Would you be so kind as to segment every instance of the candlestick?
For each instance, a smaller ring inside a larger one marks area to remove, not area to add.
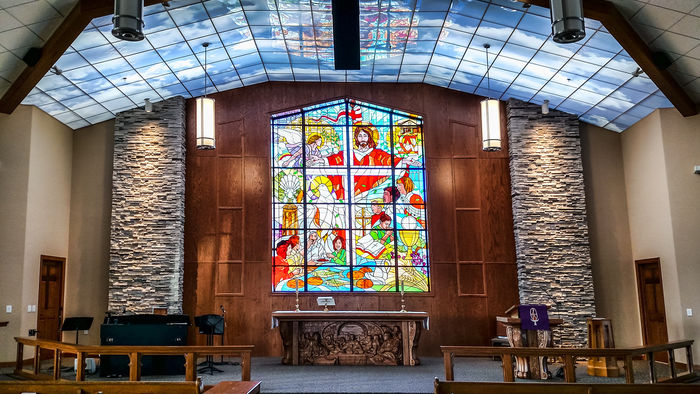
[[[299,291],[298,287],[299,285],[298,280],[294,283],[296,283],[295,290],[295,297],[296,303],[295,308],[295,312],[299,312],[300,311],[299,306]]]
[[[404,282],[402,279],[401,284],[401,291],[400,289],[401,297],[401,312],[406,312],[405,308],[404,289]]]

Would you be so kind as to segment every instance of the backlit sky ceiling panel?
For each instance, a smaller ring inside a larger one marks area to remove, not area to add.
[[[657,108],[673,106],[598,21],[586,20],[586,38],[577,43],[563,45],[552,42],[548,9],[534,6],[525,9],[522,3],[510,0],[430,1],[360,0],[361,71],[334,71],[331,0],[211,1],[170,1],[168,7],[160,4],[144,8],[145,40],[137,42],[120,41],[111,35],[111,15],[93,20],[55,65],[58,71],[52,70],[42,79],[23,102],[37,107],[74,129],[101,122],[114,117],[116,113],[143,105],[146,98],[155,102],[179,95],[189,98],[204,95],[204,43],[208,41],[206,86],[208,94],[269,81],[359,82],[421,82],[503,100],[512,97],[538,104],[548,99],[552,108],[579,115],[581,120],[615,131],[622,131]],[[490,44],[488,64],[484,44]]]

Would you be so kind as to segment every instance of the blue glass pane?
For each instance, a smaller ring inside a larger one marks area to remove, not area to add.
[[[451,13],[447,15],[445,20],[444,27],[459,31],[473,34],[476,30],[479,25],[479,20],[465,16]]]
[[[159,31],[176,27],[174,23],[167,12],[161,12],[148,15],[145,15],[143,19],[144,23],[144,34],[148,36],[158,31]]]
[[[547,36],[551,33],[551,23],[550,18],[537,15],[530,13],[526,13],[518,25],[518,29],[522,29],[542,35]]]
[[[574,57],[574,59],[602,66],[612,59],[616,55],[613,53],[601,50],[586,46],[583,46]]]
[[[587,41],[586,45],[595,48],[607,51],[616,53],[622,50],[622,48],[613,37],[611,34],[599,31],[598,31]]]
[[[178,29],[170,29],[150,34],[146,36],[147,40],[151,43],[154,48],[159,48],[163,47],[184,41],[184,39]]]
[[[480,1],[464,0],[453,0],[450,9],[450,13],[457,13],[463,15],[469,16],[474,18],[481,19],[485,12],[488,4]]]
[[[507,41],[513,31],[513,28],[496,24],[490,22],[482,21],[476,32],[477,35],[503,41]]]
[[[63,55],[59,59],[54,65],[63,71],[85,66],[88,64],[86,60],[76,52],[71,53],[67,53]]]
[[[119,57],[119,58],[100,63],[93,64],[95,68],[104,75],[109,75],[121,72],[126,69],[131,69],[130,65],[123,58]]]
[[[515,27],[518,23],[523,14],[523,13],[510,8],[503,7],[491,4],[484,15],[484,20],[497,23],[503,25],[511,27]]]
[[[103,46],[87,49],[80,51],[80,53],[88,62],[92,63],[96,63],[113,59],[118,58],[121,56],[114,48],[113,46],[108,44]]]
[[[199,3],[200,4],[195,4],[185,7],[175,9],[169,12],[170,15],[177,25],[182,26],[191,23],[201,21],[208,19],[208,15],[205,9],[203,4]]]

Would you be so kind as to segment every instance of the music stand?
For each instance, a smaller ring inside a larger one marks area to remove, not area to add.
[[[199,333],[207,335],[207,346],[213,346],[214,342],[213,337],[215,335],[223,335],[224,331],[224,319],[222,316],[214,314],[208,314],[206,315],[196,316],[194,320],[196,325],[199,329]],[[224,372],[214,366],[213,355],[206,355],[206,361],[199,365],[205,365],[197,371],[200,373],[208,371],[212,376],[214,372]]]
[[[93,317],[67,317],[64,321],[61,327],[61,331],[76,331],[76,338],[75,343],[78,344],[79,338],[79,331],[84,330],[89,330],[91,326],[93,321]]]

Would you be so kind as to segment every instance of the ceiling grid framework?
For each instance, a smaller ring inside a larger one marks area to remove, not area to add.
[[[599,22],[586,19],[586,38],[578,43],[562,45],[552,42],[548,8],[526,6],[514,0],[468,1],[360,0],[361,71],[336,71],[333,67],[331,0],[201,1],[185,0],[153,5],[144,8],[145,40],[138,42],[120,41],[111,35],[111,15],[94,19],[22,103],[35,105],[73,129],[110,119],[119,112],[142,105],[147,97],[153,102],[179,95],[189,98],[204,94],[203,43],[208,41],[207,94],[268,81],[369,82],[421,82],[504,100],[512,97],[538,104],[549,99],[550,107],[578,115],[584,121],[620,132],[658,108],[673,106]],[[676,59],[671,68],[681,74],[679,82],[690,92],[698,83],[698,75],[684,73],[681,61],[699,50],[695,47]],[[656,5],[638,2],[639,8],[620,8],[624,15],[633,21],[642,10]],[[674,19],[666,28],[692,36],[692,26],[676,26],[684,18]],[[485,64],[484,43],[490,44],[489,65]],[[490,91],[486,85],[487,66],[490,78]],[[698,6],[687,12],[700,11]]]

